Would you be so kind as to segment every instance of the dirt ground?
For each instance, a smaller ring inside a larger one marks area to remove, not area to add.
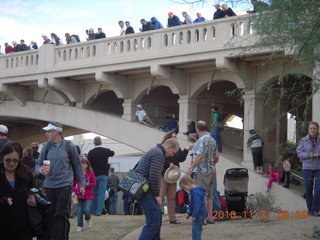
[[[279,213],[271,213],[269,218],[268,214],[260,213],[253,215],[253,219],[244,219],[238,216],[234,219],[203,226],[202,240],[214,239],[231,240],[237,239],[238,240],[282,240],[307,240],[311,234],[313,225],[320,225],[320,217],[309,216],[305,219],[293,212],[287,219],[283,219],[283,215],[280,211]],[[187,240],[191,239],[191,221],[184,218],[181,214],[178,218],[182,223],[178,225],[173,225],[168,222],[164,222],[162,226],[161,239],[166,240],[175,240],[180,239]]]

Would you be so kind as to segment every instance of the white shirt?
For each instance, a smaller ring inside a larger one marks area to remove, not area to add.
[[[124,25],[120,30],[120,36],[123,35],[125,35],[126,27]]]
[[[141,109],[143,110],[140,110],[136,111],[135,115],[138,117],[139,122],[141,122],[146,115],[147,117],[147,112],[146,114],[145,110]]]

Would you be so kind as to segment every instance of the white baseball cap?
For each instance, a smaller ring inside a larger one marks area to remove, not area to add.
[[[138,104],[137,107],[138,108],[142,109],[142,105],[140,104]]]
[[[6,133],[4,134],[8,133],[8,128],[4,125],[0,125],[0,132],[2,133]]]
[[[60,127],[53,124],[55,123],[50,123],[45,127],[42,129],[47,131],[52,130],[56,130],[60,132],[62,132],[62,127]]]

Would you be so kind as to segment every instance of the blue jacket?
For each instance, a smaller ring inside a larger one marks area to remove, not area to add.
[[[181,23],[179,17],[178,17],[175,15],[174,14],[172,19],[168,18],[168,27],[171,27],[181,25]]]
[[[163,25],[158,21],[156,17],[152,17],[151,20],[151,22],[153,23],[153,27],[154,31],[156,29],[162,29],[163,27]]]
[[[205,198],[204,199],[206,192],[205,188],[201,187],[196,187],[192,189],[190,193],[191,195],[190,203],[188,209],[188,215],[194,218],[197,218],[199,214],[203,214],[207,213]]]
[[[203,17],[199,18],[196,18],[193,22],[193,23],[202,22],[206,21],[207,20]]]

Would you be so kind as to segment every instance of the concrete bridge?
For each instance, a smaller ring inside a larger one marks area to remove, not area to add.
[[[239,131],[223,131],[222,136],[223,144],[235,148],[243,149],[243,164],[248,167],[252,166],[251,154],[246,145],[249,129],[261,130],[270,127],[270,132],[265,137],[265,157],[269,160],[274,160],[279,153],[279,145],[286,141],[287,124],[285,118],[280,118],[281,112],[288,109],[288,104],[279,100],[276,110],[263,106],[264,96],[258,94],[257,89],[260,84],[270,78],[279,66],[274,62],[261,67],[261,63],[270,57],[271,53],[277,52],[279,60],[290,58],[291,53],[282,48],[272,49],[254,47],[257,37],[250,21],[250,16],[246,15],[171,28],[62,46],[45,45],[36,50],[0,56],[0,121],[8,125],[12,139],[18,139],[26,145],[33,139],[45,140],[41,127],[46,124],[42,121],[58,121],[68,126],[66,135],[89,131],[104,135],[143,151],[147,150],[163,137],[160,131],[131,123],[137,104],[141,104],[158,126],[163,125],[166,121],[165,116],[171,113],[178,113],[180,132],[186,132],[186,119],[210,121],[210,106],[217,105],[222,113],[224,121],[235,115],[243,118],[243,134]],[[234,96],[227,96],[226,92],[237,89],[244,90],[243,105]],[[272,122],[277,119],[281,119],[275,128],[271,128]],[[315,120],[320,120],[320,116],[314,116]],[[305,75],[312,77],[312,71]],[[186,138],[180,133],[180,139]]]

